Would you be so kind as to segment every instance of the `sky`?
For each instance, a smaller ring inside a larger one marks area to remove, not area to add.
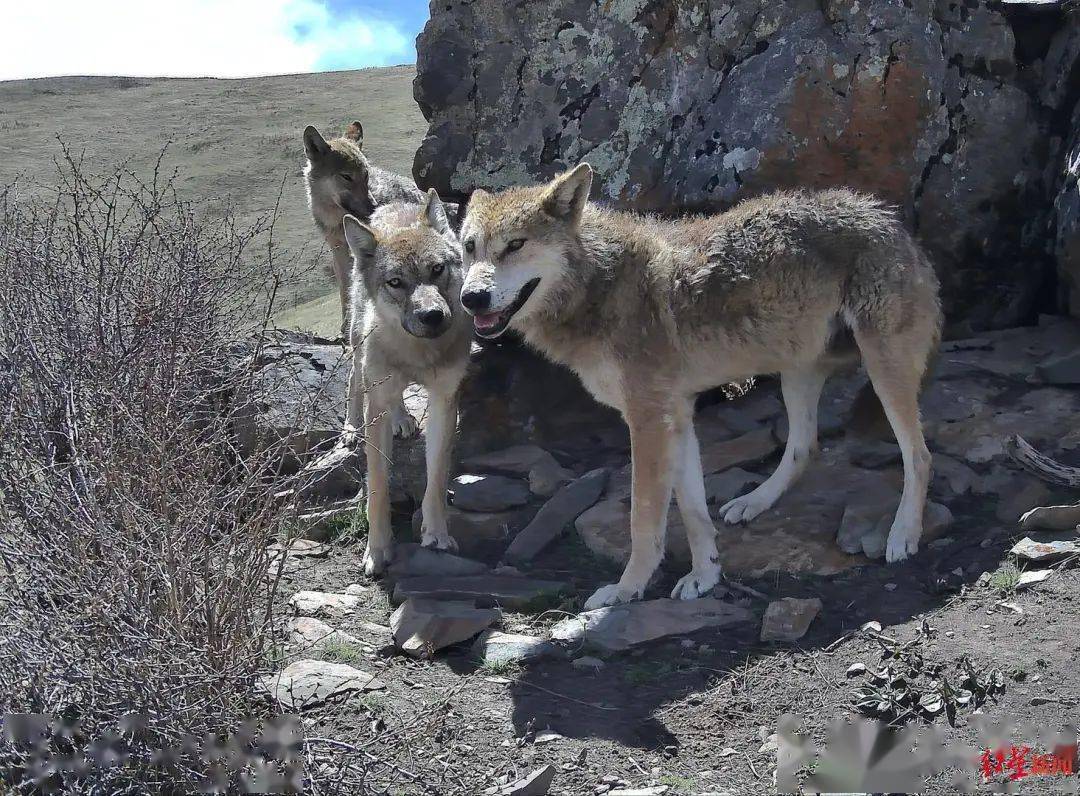
[[[336,70],[415,62],[415,39],[428,17],[428,0],[47,0],[28,0],[24,2],[4,2],[0,32],[0,80],[67,75],[240,77]]]

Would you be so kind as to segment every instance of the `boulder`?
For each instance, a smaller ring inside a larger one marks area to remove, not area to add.
[[[591,646],[610,652],[621,651],[665,636],[690,633],[705,628],[720,628],[751,620],[752,614],[744,607],[711,598],[702,598],[694,600],[680,600],[664,599],[634,602],[587,611],[559,622],[551,630],[552,639],[566,644]]]
[[[501,615],[497,609],[479,608],[470,603],[461,602],[426,600],[407,600],[392,614],[390,621],[394,642],[405,654],[419,658],[429,658],[438,650],[450,645],[468,640],[499,620]]]
[[[280,673],[259,679],[260,685],[285,707],[296,710],[301,710],[319,704],[333,697],[351,692],[381,690],[385,688],[385,684],[375,676],[345,664],[305,659],[293,662]]]
[[[550,3],[508,4],[491,0],[448,0],[435,5],[419,39],[414,95],[430,126],[416,155],[413,174],[419,186],[461,198],[477,187],[498,188],[543,180],[585,159],[595,168],[594,197],[627,209],[668,212],[723,209],[735,201],[781,187],[850,187],[874,193],[900,208],[939,266],[948,309],[977,326],[1014,324],[1032,308],[1042,281],[1039,250],[1028,238],[1025,218],[1045,219],[1050,206],[1041,175],[1051,151],[1041,124],[1046,105],[1002,7],[987,0],[953,4],[797,0],[781,3],[735,0],[721,6],[705,2],[604,4],[559,0]],[[1059,204],[1058,219],[1078,217],[1074,173]],[[1063,249],[1073,245],[1073,228],[1059,220]],[[1073,61],[1063,57],[1057,71],[1068,76]]]

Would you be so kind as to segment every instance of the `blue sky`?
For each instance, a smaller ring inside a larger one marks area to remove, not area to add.
[[[237,77],[360,68],[415,62],[415,39],[428,17],[428,0],[181,0],[153,3],[143,0],[30,0],[5,9],[0,30],[0,80],[63,75],[196,76]]]

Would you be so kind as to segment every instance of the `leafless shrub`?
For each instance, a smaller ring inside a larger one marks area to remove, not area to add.
[[[79,726],[51,733],[37,753],[89,755],[87,743],[121,731],[128,715],[140,716],[142,729],[116,740],[131,754],[125,763],[64,773],[37,768],[33,751],[0,737],[0,790],[110,793],[190,791],[206,768],[192,749],[163,764],[154,764],[152,750],[183,748],[182,739],[233,734],[247,717],[265,716],[268,708],[252,685],[272,650],[270,612],[276,581],[268,572],[266,542],[288,519],[272,497],[283,486],[273,469],[275,450],[239,458],[229,423],[244,402],[259,401],[250,369],[236,363],[258,360],[237,350],[237,340],[257,339],[271,311],[281,269],[273,256],[272,219],[239,229],[230,213],[209,220],[176,197],[170,178],[143,182],[121,169],[103,178],[90,177],[65,149],[56,197],[47,203],[15,201],[11,191],[0,195],[0,714],[47,714]]]

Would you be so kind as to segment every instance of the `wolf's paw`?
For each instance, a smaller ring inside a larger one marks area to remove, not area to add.
[[[625,603],[641,599],[644,589],[643,587],[627,587],[617,583],[601,587],[585,602],[584,609],[588,610]]]
[[[425,529],[422,533],[421,542],[421,546],[429,549],[456,553],[459,548],[458,544],[454,538],[445,531],[438,533],[430,532]]]
[[[387,566],[392,559],[393,555],[393,548],[392,544],[387,546],[373,546],[369,543],[362,558],[362,562],[365,574],[372,577],[376,576],[384,572]]]
[[[720,508],[719,513],[725,523],[734,524],[749,522],[773,505],[775,500],[771,495],[759,494],[759,490],[754,490],[748,494],[729,501]]]
[[[703,597],[713,589],[719,581],[722,569],[718,566],[701,571],[694,570],[681,578],[677,583],[671,594],[672,599],[690,600]]]
[[[887,539],[885,556],[887,563],[896,563],[904,560],[918,552],[921,528],[914,526],[900,526],[894,525],[890,530]]]
[[[391,418],[393,429],[393,433],[396,438],[405,439],[412,437],[417,433],[419,427],[417,422],[413,416],[406,410],[403,403],[399,403],[391,411]]]

